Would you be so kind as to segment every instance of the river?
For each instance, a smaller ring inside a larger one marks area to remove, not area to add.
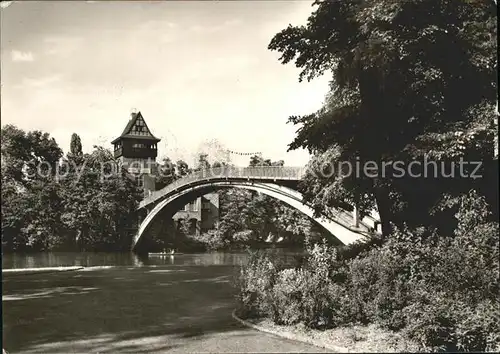
[[[44,253],[20,253],[4,254],[2,257],[2,269],[34,268],[55,267],[70,266],[82,266],[86,267],[99,266],[133,266],[138,267],[154,265],[210,266],[216,265],[239,266],[247,262],[249,255],[247,252],[218,252],[187,254],[182,254],[171,256],[156,255],[142,256],[132,253],[112,253],[70,252],[48,252]],[[284,257],[285,261],[293,261],[300,252],[283,249],[277,249],[278,254]]]

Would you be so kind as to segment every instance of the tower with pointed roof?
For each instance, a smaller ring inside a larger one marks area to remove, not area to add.
[[[162,140],[155,137],[151,132],[147,125],[141,112],[133,112],[131,117],[121,135],[111,142],[114,146],[114,156],[118,161],[121,166],[126,168],[128,172],[136,176],[138,182],[142,187],[144,184],[144,178],[141,176],[152,174],[156,168],[157,144]]]

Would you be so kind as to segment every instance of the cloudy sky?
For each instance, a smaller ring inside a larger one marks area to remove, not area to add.
[[[110,147],[110,141],[121,133],[133,108],[141,111],[154,135],[162,139],[159,154],[192,161],[193,154],[213,140],[232,150],[246,152],[260,151],[273,160],[284,159],[287,165],[304,165],[308,158],[306,151],[286,153],[287,145],[294,138],[295,127],[285,123],[290,115],[311,113],[320,107],[327,89],[328,77],[323,77],[309,83],[298,83],[298,70],[293,64],[284,66],[278,62],[279,54],[266,49],[273,35],[290,24],[304,24],[312,10],[311,1],[252,1],[92,2],[33,1],[1,3],[1,38],[2,124],[14,124],[25,130],[41,129],[50,133],[64,150],[68,151],[70,136],[74,131],[80,135],[86,152],[95,144]],[[248,157],[232,159],[236,164],[247,164]]]

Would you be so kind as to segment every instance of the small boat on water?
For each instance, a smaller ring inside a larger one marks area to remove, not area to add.
[[[167,251],[156,253],[152,252],[148,253],[148,255],[155,256],[168,256],[181,255],[184,253],[175,252],[175,250],[171,250],[169,251],[167,253]]]

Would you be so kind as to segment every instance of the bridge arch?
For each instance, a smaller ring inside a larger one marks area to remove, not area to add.
[[[352,221],[352,216],[348,212],[341,210],[334,210],[335,219],[330,219],[324,216],[318,217],[314,217],[314,210],[303,202],[301,193],[291,188],[269,181],[255,181],[248,179],[230,180],[232,179],[212,180],[201,180],[194,184],[187,184],[175,190],[175,192],[158,202],[143,220],[133,241],[132,248],[135,249],[138,243],[159,214],[166,208],[172,206],[172,215],[177,211],[174,206],[179,206],[181,201],[187,198],[194,198],[218,190],[226,188],[238,188],[256,191],[277,199],[298,210],[314,220],[328,231],[342,243],[347,244],[365,240],[369,237],[368,227],[364,230],[357,230],[349,226]]]

